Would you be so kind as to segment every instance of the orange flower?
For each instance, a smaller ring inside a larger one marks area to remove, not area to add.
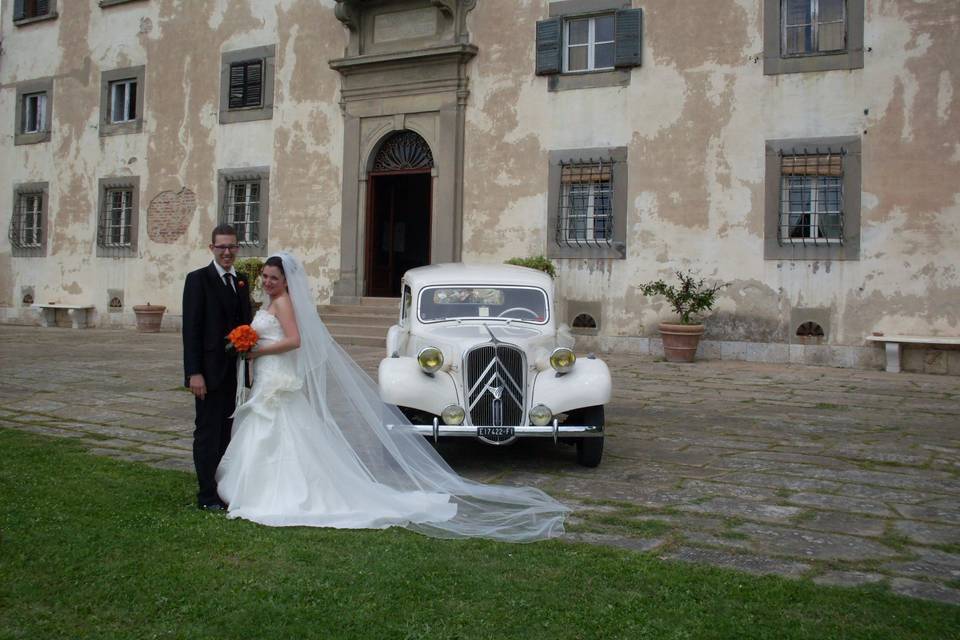
[[[240,353],[246,353],[255,346],[259,338],[255,330],[249,325],[240,325],[234,329],[228,334],[227,339],[229,343],[226,350],[234,350]]]

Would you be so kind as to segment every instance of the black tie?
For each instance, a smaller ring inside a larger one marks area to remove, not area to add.
[[[236,286],[234,282],[235,277],[232,273],[227,273],[223,274],[226,279],[226,282],[232,293],[236,293]]]

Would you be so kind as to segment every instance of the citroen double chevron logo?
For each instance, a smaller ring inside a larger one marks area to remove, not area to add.
[[[503,387],[490,386],[488,388],[490,392],[493,396],[495,400],[500,400],[503,392]]]

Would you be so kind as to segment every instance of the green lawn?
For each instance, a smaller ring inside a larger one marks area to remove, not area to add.
[[[91,456],[72,443],[0,429],[0,638],[138,638],[432,638],[698,638],[892,638],[955,638],[960,628],[960,608],[894,597],[877,588],[850,590],[661,561],[652,556],[557,541],[518,546],[484,541],[438,541],[404,531],[338,531],[306,528],[272,529],[199,511],[193,507],[193,476]]]

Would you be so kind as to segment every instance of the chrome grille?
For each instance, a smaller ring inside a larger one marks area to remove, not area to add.
[[[477,346],[467,352],[464,359],[465,363],[468,414],[472,425],[485,426],[520,426],[523,422],[525,402],[524,398],[526,363],[523,351],[510,345],[497,343]]]

